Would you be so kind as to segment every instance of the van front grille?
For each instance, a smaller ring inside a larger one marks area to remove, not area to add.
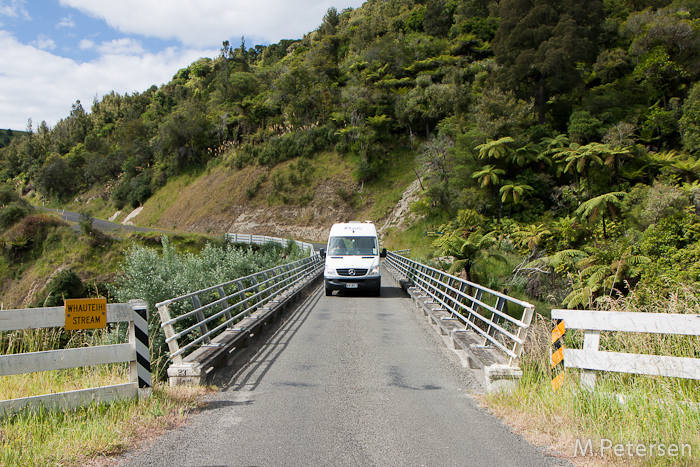
[[[352,268],[348,269],[337,269],[337,271],[338,275],[343,276],[357,277],[358,276],[364,276],[366,275],[368,270],[366,269],[355,269]]]

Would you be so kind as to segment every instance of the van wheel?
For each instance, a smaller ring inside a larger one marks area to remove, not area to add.
[[[373,296],[378,297],[380,297],[381,293],[381,287],[379,287],[374,291],[373,292]]]
[[[328,288],[325,288],[325,295],[327,296],[331,296],[332,294],[332,290]]]

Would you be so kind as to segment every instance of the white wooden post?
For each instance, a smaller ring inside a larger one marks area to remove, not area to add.
[[[600,336],[600,332],[598,331],[584,330],[584,336],[583,351],[593,351],[595,352],[599,350]],[[595,388],[596,381],[597,379],[595,370],[591,370],[583,369],[581,373],[581,383],[583,387],[592,390]]]

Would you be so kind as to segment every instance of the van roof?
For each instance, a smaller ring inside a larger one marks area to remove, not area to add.
[[[377,235],[375,225],[372,223],[367,222],[363,223],[359,222],[351,222],[347,223],[340,223],[332,225],[329,237],[346,236],[367,236],[376,237]]]

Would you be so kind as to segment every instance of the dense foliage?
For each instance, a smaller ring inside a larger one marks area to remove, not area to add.
[[[319,150],[332,149],[356,162],[357,182],[371,180],[391,166],[392,148],[409,148],[417,152],[417,168],[426,186],[425,210],[438,223],[453,219],[444,229],[452,240],[436,244],[446,252],[465,249],[471,243],[516,251],[528,257],[518,271],[532,297],[561,299],[571,306],[591,306],[595,300],[643,280],[663,290],[675,282],[698,282],[695,208],[700,201],[700,84],[700,3],[696,0],[464,0],[368,0],[360,9],[329,9],[318,29],[301,39],[254,47],[223,43],[219,57],[201,59],[178,72],[168,84],[129,95],[110,94],[94,102],[89,112],[77,101],[69,115],[50,129],[44,121],[0,150],[0,178],[62,200],[91,187],[105,187],[117,207],[140,205],[172,176],[189,166],[226,163],[234,170],[249,164],[273,165],[293,158],[310,158]],[[457,259],[470,268],[475,263],[466,256]],[[484,219],[478,224],[466,222],[476,214]]]
[[[114,295],[118,301],[124,303],[135,298],[147,301],[149,308],[149,337],[153,370],[159,377],[163,377],[167,362],[168,349],[158,313],[155,307],[157,303],[239,278],[299,259],[302,253],[294,243],[285,248],[275,243],[267,243],[260,248],[246,247],[236,247],[230,244],[223,247],[209,242],[199,254],[179,253],[165,235],[161,239],[162,250],[142,246],[134,243],[126,254],[125,260],[113,288]],[[184,303],[177,303],[171,306],[171,314],[178,315],[191,310],[192,305],[189,300]]]

